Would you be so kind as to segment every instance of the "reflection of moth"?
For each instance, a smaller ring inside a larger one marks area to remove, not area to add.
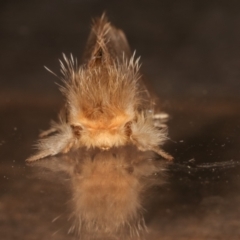
[[[146,229],[144,217],[148,210],[147,206],[151,200],[149,196],[153,195],[154,190],[164,184],[167,176],[165,172],[169,162],[158,160],[155,154],[149,151],[141,152],[134,146],[129,145],[117,148],[112,148],[106,151],[102,151],[98,149],[87,150],[83,148],[73,151],[69,154],[57,157],[51,158],[51,161],[38,161],[30,165],[51,170],[51,175],[37,169],[36,174],[45,173],[41,177],[48,177],[51,182],[55,179],[59,182],[66,178],[60,172],[67,173],[69,181],[64,180],[64,184],[71,184],[72,198],[69,202],[71,204],[73,224],[68,232],[74,232],[81,236],[81,239],[95,239],[96,235],[100,239],[110,239],[109,236],[115,236],[115,239],[129,239],[128,237],[133,237],[144,234]],[[55,178],[58,176],[59,180]]]
[[[66,99],[65,109],[60,114],[58,123],[53,123],[50,129],[44,132],[40,136],[41,138],[37,144],[38,152],[34,155],[27,159],[27,161],[34,161],[48,156],[67,152],[71,149],[76,149],[84,146],[88,148],[93,147],[97,147],[104,150],[114,147],[122,146],[132,143],[141,151],[151,150],[157,153],[166,159],[171,160],[171,156],[160,148],[166,139],[166,128],[162,128],[162,117],[164,114],[154,112],[153,103],[146,88],[142,83],[141,75],[139,73],[139,59],[135,59],[134,54],[131,55],[127,41],[123,32],[117,29],[110,24],[103,15],[101,18],[96,20],[93,26],[89,37],[85,54],[85,61],[83,65],[79,67],[73,57],[68,60],[64,54],[64,60],[61,64],[61,71],[63,75],[63,81],[64,85],[60,88]]]

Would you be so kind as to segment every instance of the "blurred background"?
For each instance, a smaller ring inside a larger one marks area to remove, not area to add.
[[[36,139],[40,129],[48,128],[50,119],[56,119],[63,100],[56,84],[60,81],[42,67],[46,66],[56,73],[59,73],[59,60],[63,53],[81,58],[93,18],[99,16],[105,11],[110,21],[125,32],[131,47],[141,57],[142,71],[160,99],[163,110],[170,114],[169,127],[169,141],[164,148],[175,156],[175,161],[169,169],[169,178],[167,186],[161,191],[152,206],[154,213],[149,221],[150,233],[147,239],[240,239],[239,157],[240,131],[239,113],[240,83],[240,2],[233,0],[226,1],[188,0],[113,1],[103,0],[27,0],[23,1],[9,0],[0,2],[0,165],[0,235],[4,239],[73,239],[73,235],[67,235],[67,218],[51,223],[55,217],[61,214],[65,206],[67,189],[57,181],[48,182],[39,177],[33,178],[32,168],[25,166],[24,160],[33,152],[32,145]]]

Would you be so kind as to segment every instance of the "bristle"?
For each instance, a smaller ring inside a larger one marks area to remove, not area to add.
[[[71,53],[69,58],[64,53],[60,65],[61,77],[63,84],[60,88],[66,99],[65,107],[66,111],[65,115],[66,120],[57,124],[58,131],[46,131],[55,135],[51,136],[47,134],[45,139],[40,140],[38,146],[39,153],[31,158],[35,160],[50,155],[54,155],[58,153],[66,153],[72,148],[77,148],[83,146],[88,148],[93,147],[98,147],[102,149],[106,149],[132,143],[136,144],[139,149],[144,151],[151,150],[159,154],[164,158],[171,159],[170,155],[166,154],[163,150],[159,148],[167,138],[166,126],[162,127],[163,120],[157,119],[154,110],[154,102],[144,84],[140,72],[140,57],[137,58],[135,51],[131,55],[126,38],[123,32],[112,25],[103,13],[101,18],[95,20],[89,37],[84,57],[84,63],[80,67],[77,61]]]
[[[140,77],[139,70],[138,59],[134,62],[134,55],[129,61],[125,60],[125,64],[119,65],[116,63],[105,68],[99,67],[89,69],[84,67],[77,68],[73,59],[67,59],[64,54],[64,62],[61,62],[61,67],[64,78],[68,78],[65,81],[64,93],[73,111],[80,113],[84,116],[89,116],[89,112],[93,112],[97,108],[102,108],[106,116],[112,115],[117,114],[120,112],[126,114],[133,115],[133,111],[137,108],[140,101],[140,90],[137,86],[137,82]]]

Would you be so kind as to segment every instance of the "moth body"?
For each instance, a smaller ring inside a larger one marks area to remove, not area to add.
[[[66,100],[65,108],[61,111],[58,123],[53,123],[51,128],[41,134],[42,139],[37,143],[38,152],[26,161],[34,161],[45,157],[67,152],[72,149],[83,147],[90,148],[100,148],[104,150],[133,143],[140,151],[152,150],[171,161],[171,156],[163,151],[160,147],[167,138],[166,127],[162,127],[162,120],[159,114],[154,112],[154,105],[149,93],[143,83],[141,74],[139,72],[139,58],[135,59],[135,54],[131,54],[125,35],[122,31],[112,26],[104,15],[94,22],[87,44],[86,50],[84,54],[84,61],[83,65],[79,66],[72,56],[68,59],[65,55],[63,61],[60,61],[63,85],[60,89]]]

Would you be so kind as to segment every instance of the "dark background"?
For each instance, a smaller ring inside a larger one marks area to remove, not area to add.
[[[240,125],[239,121],[240,75],[240,2],[235,0],[223,1],[176,1],[159,0],[141,1],[59,0],[23,1],[9,0],[0,2],[0,165],[0,235],[2,239],[71,239],[73,235],[67,235],[66,218],[52,224],[51,220],[62,213],[66,199],[64,187],[55,182],[51,184],[42,179],[32,178],[32,169],[25,166],[24,160],[32,153],[32,144],[37,138],[39,129],[46,129],[50,119],[55,118],[64,100],[55,83],[60,81],[45,70],[44,65],[59,74],[58,59],[62,57],[62,53],[71,54],[80,59],[90,28],[93,17],[100,16],[105,10],[112,24],[124,30],[131,46],[141,58],[143,72],[161,100],[163,109],[170,114],[169,129],[170,140],[165,149],[174,155],[175,161],[169,171],[169,178],[167,187],[159,192],[159,200],[153,204],[154,213],[149,224],[151,230],[148,239],[240,239],[240,205],[239,185]]]
[[[112,23],[124,30],[133,50],[137,49],[137,54],[142,57],[143,69],[156,88],[157,92],[164,97],[179,96],[223,96],[227,97],[239,96],[239,64],[240,21],[238,1],[120,1],[80,1],[74,0],[62,1],[10,1],[1,1],[1,70],[1,91],[23,90],[35,94],[58,95],[57,90],[53,83],[54,78],[41,68],[44,64],[58,73],[58,64],[57,59],[61,57],[61,53],[73,53],[76,57],[80,58],[90,29],[90,25],[93,17],[100,16],[105,10]]]

